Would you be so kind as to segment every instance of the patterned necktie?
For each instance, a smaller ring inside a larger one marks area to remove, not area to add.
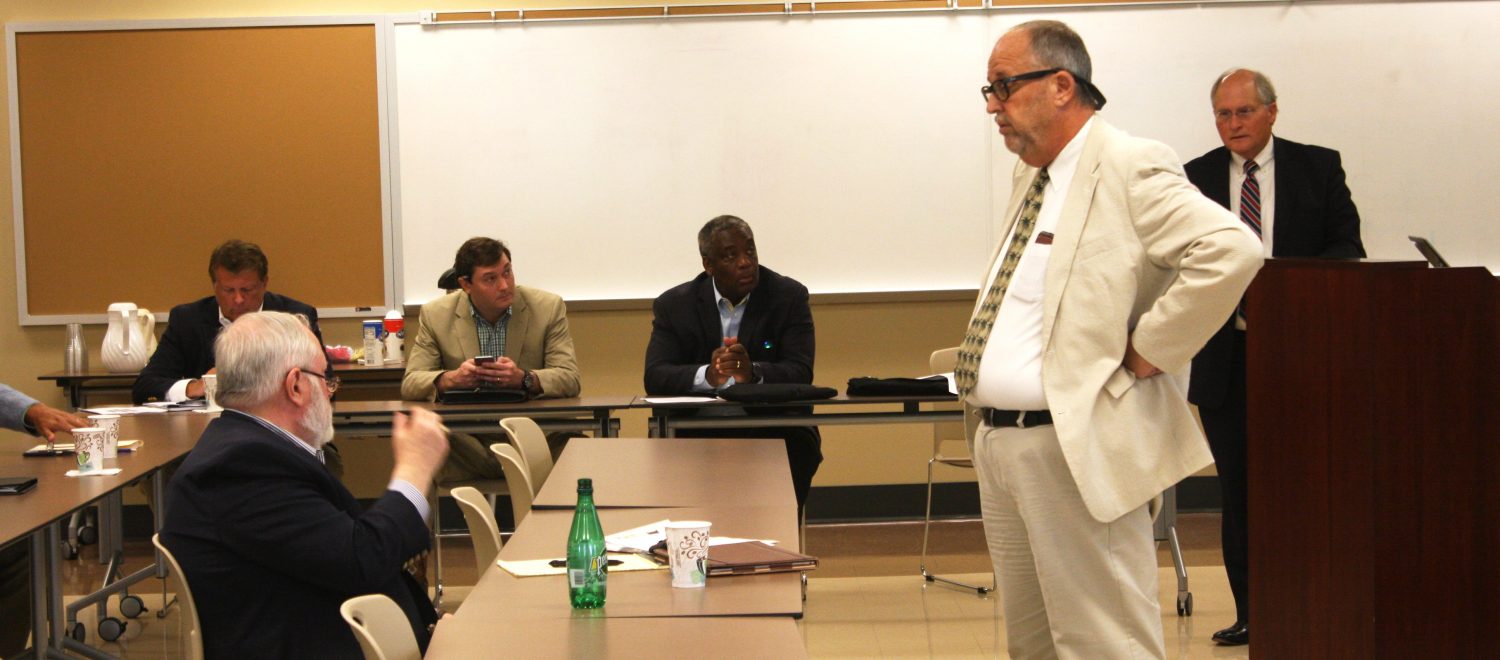
[[[1245,178],[1242,186],[1239,211],[1242,220],[1262,241],[1261,206],[1260,189],[1256,173],[1261,167],[1252,160],[1248,160],[1244,166]],[[1237,314],[1242,321],[1247,318],[1245,300],[1243,295],[1237,307]]]
[[[979,362],[1005,293],[1034,228],[1042,203],[1044,190],[1050,179],[1047,170],[1043,168],[1026,193],[1012,238],[993,282],[971,320],[959,351],[955,368],[955,379],[960,399],[964,399],[977,383]]]
[[[1245,177],[1242,187],[1239,211],[1241,219],[1246,223],[1259,238],[1262,234],[1260,189],[1256,173],[1260,166],[1251,160],[1246,162],[1244,167]]]

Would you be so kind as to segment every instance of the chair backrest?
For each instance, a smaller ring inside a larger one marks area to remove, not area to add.
[[[410,623],[398,604],[384,594],[370,594],[350,598],[343,603],[340,609],[341,614],[359,641],[366,660],[421,660],[421,653]]]
[[[490,449],[498,458],[507,481],[510,486],[508,490],[512,506],[515,525],[519,525],[529,512],[536,492],[531,483],[530,477],[524,460],[517,449],[512,445],[504,443],[495,443],[490,445]]]
[[[951,423],[934,423],[933,450],[935,456],[942,453],[942,446],[945,442],[954,441],[963,441],[969,431],[967,424]],[[929,367],[931,374],[945,373],[953,371],[956,365],[959,347],[953,347],[938,350],[931,353],[929,359]],[[943,409],[949,408],[949,404],[942,404]],[[961,403],[956,406],[962,408]],[[963,457],[962,453],[956,457]]]
[[[498,554],[502,546],[502,542],[492,507],[485,496],[476,488],[465,486],[452,489],[449,494],[455,499],[463,513],[470,533],[477,568],[476,579],[485,572]]]
[[[157,549],[162,561],[166,566],[170,578],[175,578],[177,585],[176,594],[179,610],[182,615],[180,649],[181,654],[189,660],[201,660],[204,656],[200,625],[195,603],[184,573],[176,559],[160,540],[159,534],[153,534],[152,543]]]
[[[539,492],[553,468],[553,458],[544,432],[532,419],[523,417],[512,417],[500,420],[500,424],[509,437],[512,443],[519,451],[531,477],[530,482],[535,492]]]

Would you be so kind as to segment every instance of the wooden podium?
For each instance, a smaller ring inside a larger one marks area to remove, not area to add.
[[[1474,658],[1500,654],[1500,360],[1500,283],[1484,268],[1429,269],[1423,262],[1268,260],[1248,294],[1249,492],[1252,658]]]

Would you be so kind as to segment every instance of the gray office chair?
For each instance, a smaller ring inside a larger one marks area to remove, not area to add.
[[[350,598],[343,603],[340,609],[341,615],[348,624],[359,642],[366,660],[421,660],[421,652],[408,620],[396,602],[382,594],[370,594]]]
[[[927,495],[924,517],[923,540],[919,569],[921,575],[929,582],[940,582],[976,591],[979,596],[995,590],[997,584],[992,572],[992,584],[988,586],[972,585],[930,573],[926,565],[932,519],[932,499],[935,467],[940,465],[958,468],[973,469],[973,461],[967,450],[966,435],[968,431],[967,424],[941,423],[934,424],[932,452],[927,471]],[[943,373],[952,371],[957,359],[958,347],[934,351],[929,358],[929,367],[932,373]],[[944,453],[945,446],[956,444],[964,448],[961,454]]]
[[[167,568],[168,577],[177,579],[176,600],[182,617],[179,653],[188,660],[203,660],[204,654],[199,619],[194,600],[185,576],[178,562],[169,550],[163,545],[158,534],[153,534],[152,541],[157,550],[162,562]]]

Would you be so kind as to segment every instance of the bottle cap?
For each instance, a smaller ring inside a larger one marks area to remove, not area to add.
[[[592,482],[591,478],[580,478],[578,481],[578,490],[581,492],[592,492]]]

